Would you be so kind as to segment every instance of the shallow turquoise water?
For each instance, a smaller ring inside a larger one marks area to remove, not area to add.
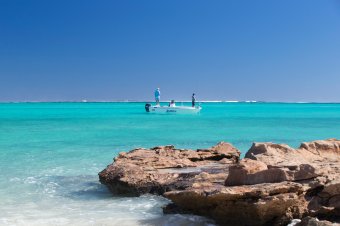
[[[288,144],[296,148],[300,142],[328,138],[340,138],[340,104],[294,104],[272,103],[202,103],[203,111],[198,115],[152,115],[144,113],[144,103],[1,103],[0,108],[0,212],[0,224],[17,225],[42,225],[46,224],[59,225],[77,224],[82,225],[109,225],[113,222],[120,225],[160,224],[167,225],[175,219],[178,224],[209,224],[206,220],[192,216],[162,216],[160,207],[168,201],[154,196],[146,196],[135,198],[112,197],[105,188],[98,183],[97,173],[110,163],[117,153],[139,147],[149,147],[160,145],[173,144],[180,148],[203,148],[211,146],[222,140],[230,142],[245,153],[254,141],[269,141]]]

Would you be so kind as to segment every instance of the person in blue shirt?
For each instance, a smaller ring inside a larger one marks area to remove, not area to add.
[[[155,96],[156,106],[159,106],[160,104],[160,96],[161,92],[160,94],[160,88],[157,88],[154,93]]]

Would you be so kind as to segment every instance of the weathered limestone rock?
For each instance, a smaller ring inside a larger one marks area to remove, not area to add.
[[[340,140],[333,139],[329,139],[327,140],[321,140],[310,142],[306,142],[302,143],[299,149],[300,150],[305,150],[309,152],[315,154],[310,156],[305,156],[305,158],[313,157],[314,160],[315,156],[319,156],[323,158],[337,158],[340,154]],[[305,151],[304,154],[306,153]]]
[[[340,164],[339,141],[333,139],[325,141],[316,141],[302,144],[299,149],[294,149],[286,145],[267,143],[255,143],[240,162],[229,167],[229,173],[225,183],[226,187],[217,186],[189,187],[182,191],[173,191],[165,193],[165,196],[171,200],[181,208],[194,213],[211,217],[223,225],[286,225],[292,218],[300,218],[307,215],[320,216],[327,218],[339,217],[339,192],[337,179],[340,175]],[[317,147],[323,147],[319,151]],[[300,189],[294,190],[297,186]]]
[[[196,180],[195,176],[203,172],[208,172],[212,174],[219,174],[218,180],[223,184],[227,175],[228,165],[236,163],[240,157],[240,152],[230,144],[222,142],[209,149],[201,149],[196,151],[192,150],[186,150],[176,149],[172,146],[155,147],[150,149],[136,149],[126,153],[122,152],[114,159],[114,163],[110,165],[99,174],[100,181],[108,187],[114,194],[139,195],[145,193],[162,194],[167,191],[172,190],[182,190],[192,185]]]
[[[335,139],[303,143],[297,150],[283,144],[263,143],[254,143],[243,159],[239,161],[240,152],[230,144],[222,142],[210,149],[186,150],[176,149],[172,146],[157,147],[150,149],[137,149],[127,153],[121,153],[114,162],[99,174],[100,181],[108,186],[111,191],[116,194],[137,195],[145,193],[162,194],[173,202],[163,209],[165,213],[192,213],[211,217],[221,225],[286,225],[294,218],[302,218],[308,216],[317,217],[321,219],[336,220],[340,218],[340,141]],[[304,225],[314,225],[315,220],[311,219],[300,222]]]
[[[321,176],[330,177],[329,180],[334,180],[337,172],[339,172],[340,141],[335,139],[331,139],[323,141],[315,141],[301,144],[300,148],[294,149],[284,144],[262,143],[254,143],[248,152],[246,153],[244,161],[247,159],[257,160],[267,165],[267,169],[254,173],[248,172],[243,184],[239,179],[238,183],[231,181],[235,176],[231,174],[239,174],[241,170],[236,167],[232,166],[227,182],[227,185],[233,185],[252,184],[270,182],[293,181],[299,181],[311,179]],[[243,164],[241,160],[241,166]]]
[[[241,160],[239,164],[230,166],[229,170],[229,174],[225,184],[226,186],[245,185],[249,185],[263,183],[276,183],[286,181],[299,181],[309,179],[316,178],[318,175],[315,168],[310,164],[305,163],[305,164],[300,163],[297,165],[288,165],[279,166],[267,165],[264,162],[245,158],[246,159]]]
[[[171,191],[163,194],[183,209],[199,215],[203,215],[211,217],[217,221],[220,225],[255,225],[274,224],[278,217],[296,218],[300,218],[305,211],[306,205],[303,195],[303,187],[299,184],[291,182],[284,182],[275,184],[265,184],[248,186],[218,187],[213,187],[202,189],[187,189],[184,191]]]
[[[210,153],[214,154],[218,157],[214,159],[212,159],[213,160],[232,159],[233,161],[238,162],[240,157],[240,151],[233,146],[229,143],[223,142],[221,142],[216,145],[212,147],[209,149],[197,149],[198,153]],[[211,159],[210,155],[211,154],[208,154],[208,160],[209,158]],[[207,160],[206,157],[205,160]]]
[[[318,193],[316,195],[312,196],[308,206],[308,208],[313,216],[330,217],[339,217],[340,220],[340,178],[338,179],[325,184],[324,186],[320,188]]]
[[[226,180],[225,184],[226,186],[245,185],[249,185],[263,183],[275,183],[284,181],[288,181],[288,175],[286,175],[285,171],[279,168],[272,168],[268,169],[267,165],[261,161],[257,161],[250,159],[242,159],[238,165],[233,165],[229,167],[229,174]]]
[[[266,164],[268,168],[272,173],[276,173],[282,176],[276,180],[281,181],[287,181],[285,180],[293,181],[304,180],[314,178],[318,176],[318,171],[317,173],[315,167],[310,160],[305,159],[305,152],[307,151],[296,150],[286,145],[281,144],[265,143],[254,143],[250,149],[247,153],[245,157],[251,159],[260,161]]]

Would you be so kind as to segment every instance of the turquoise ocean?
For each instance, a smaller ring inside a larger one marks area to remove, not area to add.
[[[138,197],[125,197],[113,196],[99,183],[97,174],[108,165],[119,152],[128,151],[137,147],[149,147],[172,144],[179,148],[207,148],[221,141],[230,142],[244,153],[248,150],[253,142],[268,142],[285,143],[297,148],[301,142],[329,138],[340,138],[340,104],[290,103],[202,103],[203,111],[197,115],[159,115],[145,113],[144,103],[0,103],[0,225],[176,225],[210,225],[210,221],[204,218],[190,215],[163,215],[161,209],[168,201],[160,197],[149,195]]]

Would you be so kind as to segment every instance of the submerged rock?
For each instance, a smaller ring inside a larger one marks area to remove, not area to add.
[[[332,220],[340,218],[340,141],[335,139],[316,141],[302,144],[297,150],[283,144],[263,143],[254,143],[243,159],[239,161],[240,152],[230,144],[222,142],[209,149],[188,150],[176,149],[172,146],[157,147],[150,149],[137,149],[127,153],[121,153],[114,162],[99,174],[100,181],[108,186],[111,191],[116,194],[137,195],[148,193],[160,194],[170,199],[173,203],[163,209],[165,213],[192,213],[210,217],[222,225],[286,225],[293,219],[301,219],[307,216],[318,217]]]

